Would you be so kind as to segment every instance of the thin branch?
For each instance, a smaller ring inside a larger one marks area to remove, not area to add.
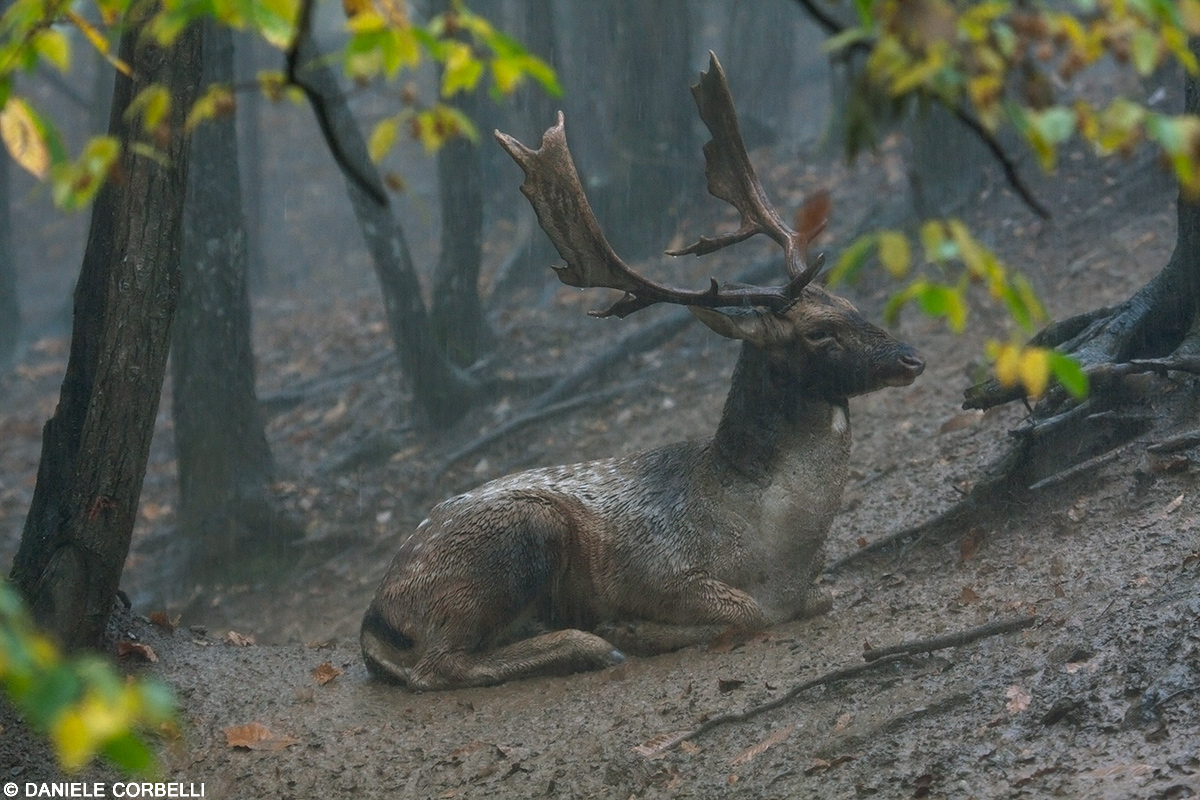
[[[343,173],[370,198],[385,209],[391,205],[381,185],[360,172],[348,158],[334,129],[324,96],[300,77],[300,52],[306,41],[311,38],[311,25],[315,0],[302,0],[297,19],[296,33],[285,54],[286,82],[301,89],[312,107],[320,129],[332,156]],[[315,50],[315,39],[312,44]]]
[[[1035,198],[1020,176],[1016,166],[993,135],[972,115],[960,105],[950,109],[957,119],[977,136],[989,150],[1000,164],[1010,186],[1022,201],[1038,216],[1044,220],[1049,220],[1051,215],[1048,209]]]
[[[815,22],[824,30],[826,34],[831,36],[841,33],[845,28],[841,23],[818,6],[811,0],[795,0]]]
[[[1031,615],[995,621],[963,631],[866,651],[863,656],[866,661],[870,662],[882,659],[898,654],[914,655],[968,644],[983,638],[1009,633],[1029,627],[1036,621],[1036,617]]]

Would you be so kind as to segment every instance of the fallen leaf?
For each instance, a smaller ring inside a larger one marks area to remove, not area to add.
[[[1170,502],[1164,509],[1161,515],[1162,517],[1166,517],[1178,509],[1184,500],[1185,494],[1181,494]]]
[[[1006,691],[1006,697],[1008,701],[1005,706],[1006,710],[1010,713],[1015,714],[1027,709],[1031,701],[1031,696],[1018,686],[1012,685]]]
[[[978,411],[959,413],[946,420],[939,428],[938,433],[943,434],[967,428],[975,424],[981,420],[984,412]]]
[[[633,748],[635,753],[649,759],[660,757],[677,745],[684,741],[691,731],[677,731],[658,735]]]
[[[980,595],[967,585],[962,588],[959,600],[960,604],[965,605],[976,603],[980,601]]]
[[[323,662],[313,670],[312,675],[316,682],[320,685],[324,685],[330,682],[339,676],[343,674],[343,670],[339,669],[328,662]]]
[[[230,629],[225,638],[226,643],[235,646],[243,647],[255,645],[255,639],[253,635],[244,635]]]
[[[849,725],[852,719],[852,715],[848,712],[845,712],[839,716],[835,723],[833,730],[834,733],[839,733],[845,730]]]
[[[775,731],[758,743],[748,748],[729,760],[729,765],[736,766],[747,763],[776,745],[787,739],[795,728],[795,723]]]
[[[831,761],[819,758],[815,759],[813,764],[804,770],[804,775],[811,776],[826,771],[841,764],[853,761],[856,757],[849,755],[842,755],[834,757]]]
[[[178,627],[181,617],[178,615],[172,618],[164,611],[157,611],[149,613],[148,618],[151,623],[172,634]]]
[[[278,751],[299,743],[299,738],[274,733],[261,723],[254,722],[239,726],[234,726],[223,729],[228,747],[265,751]]]
[[[748,644],[772,641],[774,637],[767,631],[750,631],[734,628],[729,628],[716,636],[709,643],[707,647],[708,652],[720,654],[730,652],[738,647]]]
[[[134,657],[152,663],[158,663],[158,657],[150,646],[146,644],[134,642],[127,640],[122,640],[117,643],[117,653],[120,658]]]
[[[745,683],[745,681],[740,679],[718,679],[718,691],[723,694],[728,693],[742,687]]]
[[[860,536],[855,540],[857,547],[862,548],[866,547],[868,544],[867,538]]]
[[[979,551],[984,541],[984,536],[979,528],[970,528],[960,541],[960,561],[965,562],[971,560]]]

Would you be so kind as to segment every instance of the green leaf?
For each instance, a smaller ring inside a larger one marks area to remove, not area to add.
[[[876,236],[872,234],[867,234],[857,238],[842,252],[827,277],[827,284],[831,289],[844,281],[853,281],[857,276],[876,242]]]
[[[101,750],[105,757],[128,773],[146,773],[154,764],[154,755],[144,742],[133,733],[127,731],[107,740]]]
[[[1158,66],[1161,56],[1161,44],[1159,38],[1149,30],[1142,28],[1134,30],[1130,41],[1132,62],[1138,73],[1144,77],[1149,76]]]
[[[1078,361],[1071,357],[1055,351],[1049,351],[1049,367],[1056,380],[1070,394],[1077,399],[1083,399],[1089,394],[1089,380],[1086,373]]]
[[[915,294],[918,304],[924,313],[931,317],[937,318],[944,317],[954,332],[961,333],[965,327],[967,316],[967,307],[961,291],[956,287],[934,284],[923,284]]]
[[[890,297],[885,306],[882,313],[884,321],[890,325],[895,323],[903,307],[909,302],[920,296],[930,284],[923,279],[918,279],[904,289]]]
[[[441,91],[442,97],[448,98],[461,91],[473,91],[478,83],[484,71],[484,65],[474,54],[470,46],[459,42],[453,42],[448,45],[442,80]]]
[[[856,43],[871,39],[874,34],[870,27],[865,27],[848,28],[825,39],[820,47],[823,53],[832,54]]]

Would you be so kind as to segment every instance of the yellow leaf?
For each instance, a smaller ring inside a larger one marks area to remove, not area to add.
[[[12,158],[23,168],[40,179],[45,177],[51,160],[49,146],[47,141],[32,109],[22,98],[11,97],[0,112],[0,137]]]
[[[70,44],[65,34],[60,30],[53,28],[48,28],[39,32],[34,40],[34,46],[39,55],[55,66],[60,72],[67,73],[70,69]]]
[[[988,348],[993,353],[995,374],[997,379],[1002,386],[1008,388],[1016,385],[1020,380],[1020,370],[1021,362],[1019,349],[1012,344],[994,345]]]
[[[105,36],[88,21],[73,11],[68,9],[66,12],[67,19],[78,28],[93,47],[103,55],[107,55],[111,47]]]
[[[924,251],[925,259],[932,263],[938,263],[948,256],[945,252],[946,239],[944,224],[938,220],[929,220],[922,224],[919,235]]]
[[[880,261],[887,271],[895,278],[902,278],[907,272],[911,262],[911,254],[907,237],[896,231],[886,230],[878,233],[878,253]]]
[[[496,88],[505,94],[511,93],[521,81],[522,71],[519,65],[512,59],[497,58],[492,60],[491,65]]]
[[[398,121],[396,117],[389,117],[379,122],[371,133],[368,146],[369,155],[372,161],[378,163],[385,157],[395,142],[398,130]]]
[[[1021,356],[1019,369],[1021,380],[1030,396],[1039,397],[1044,393],[1048,384],[1050,375],[1049,357],[1047,351],[1041,348],[1033,347],[1024,350]]]

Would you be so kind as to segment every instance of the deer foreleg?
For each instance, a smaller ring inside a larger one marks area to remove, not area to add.
[[[530,637],[491,651],[471,652],[457,650],[426,653],[407,673],[407,683],[411,689],[432,690],[498,684],[509,680],[544,675],[558,675],[605,668],[624,662],[625,656],[610,643],[597,635],[574,629],[565,629]]]

